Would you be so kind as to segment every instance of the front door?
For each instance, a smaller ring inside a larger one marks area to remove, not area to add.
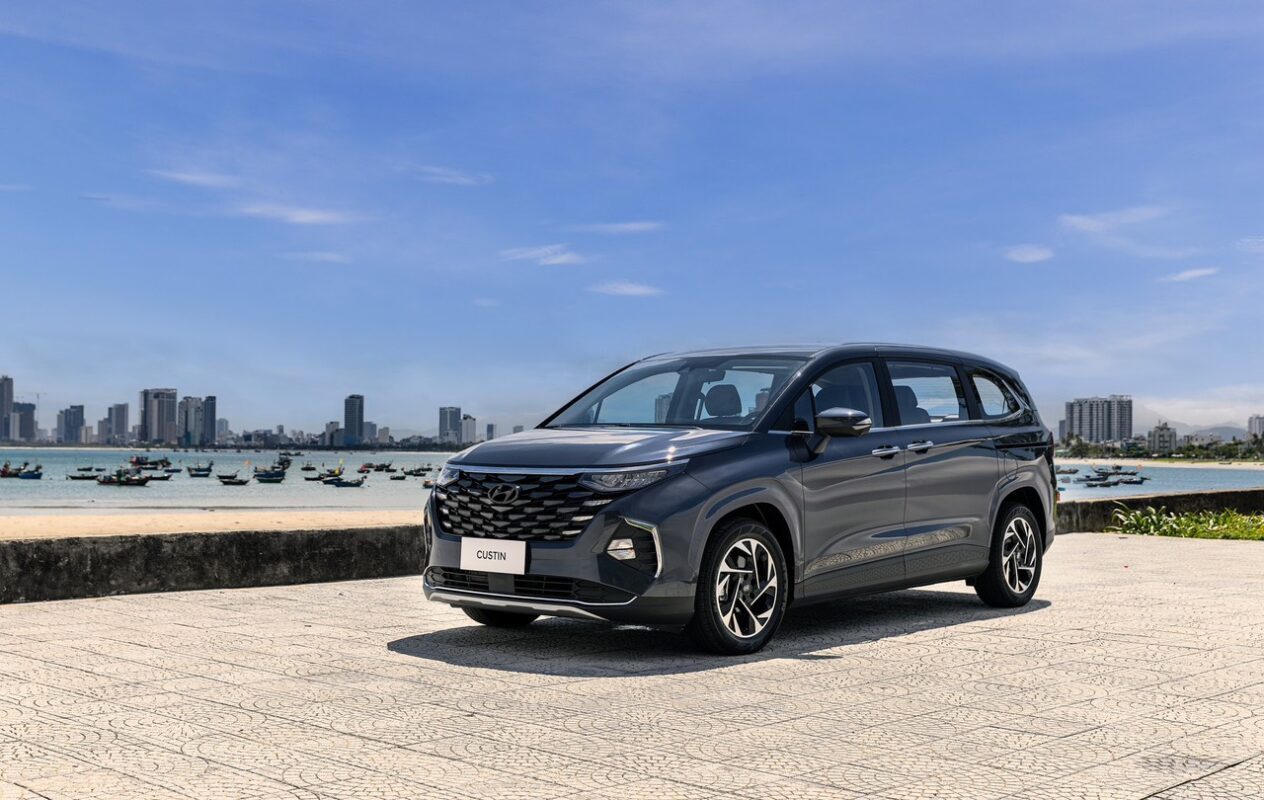
[[[807,459],[803,467],[804,515],[804,594],[819,596],[898,584],[904,580],[903,548],[904,544],[905,454],[899,446],[901,432],[884,429],[886,422],[875,362],[864,360],[834,366],[817,378],[800,402],[800,417],[838,406],[863,411],[871,417],[875,431],[857,437],[832,437],[821,454]]]
[[[957,574],[972,567],[985,568],[988,556],[990,504],[1000,478],[1001,467],[989,425],[971,409],[957,365],[945,363],[892,360],[887,362],[899,419],[895,443],[904,449],[907,461],[907,499],[905,504],[906,568],[910,580],[921,580]]]

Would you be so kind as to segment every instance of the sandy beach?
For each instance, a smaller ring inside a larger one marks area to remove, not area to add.
[[[18,539],[200,532],[313,530],[417,525],[421,523],[421,510],[373,510],[301,511],[286,510],[236,510],[146,513],[71,514],[37,514],[0,517],[0,539]]]
[[[1137,466],[1159,468],[1174,467],[1204,469],[1237,470],[1243,469],[1264,470],[1264,462],[1256,461],[1236,461],[1228,463],[1201,461],[1171,460],[1162,460],[1143,458],[1118,458],[1104,459],[1096,458],[1082,459],[1058,458],[1055,463],[1062,465],[1112,466],[1117,464],[1123,466]]]

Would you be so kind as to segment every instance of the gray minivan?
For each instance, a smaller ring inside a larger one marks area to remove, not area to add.
[[[964,578],[987,605],[1017,608],[1033,597],[1054,532],[1053,440],[1016,371],[986,358],[942,349],[857,343],[830,347],[762,347],[658,355],[635,362],[601,380],[532,430],[477,444],[450,459],[425,507],[425,596],[461,608],[480,624],[521,627],[543,614],[686,629],[710,651],[752,653],[767,644],[789,606]]]

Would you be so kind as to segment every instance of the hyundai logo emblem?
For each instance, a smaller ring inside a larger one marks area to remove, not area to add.
[[[499,505],[506,505],[514,503],[519,497],[520,490],[518,486],[502,483],[494,485],[488,489],[487,494],[488,499],[493,503]]]

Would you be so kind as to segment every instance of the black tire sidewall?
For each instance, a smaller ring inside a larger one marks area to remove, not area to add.
[[[752,653],[762,649],[779,629],[787,607],[790,584],[785,553],[770,529],[760,521],[751,519],[740,519],[728,524],[709,542],[703,558],[698,585],[695,615],[705,615],[708,634],[722,639],[721,651],[735,654]],[[716,602],[715,586],[721,560],[730,547],[740,538],[755,538],[768,548],[774,559],[778,577],[778,594],[776,607],[765,629],[755,636],[744,640],[730,633],[720,617]]]

